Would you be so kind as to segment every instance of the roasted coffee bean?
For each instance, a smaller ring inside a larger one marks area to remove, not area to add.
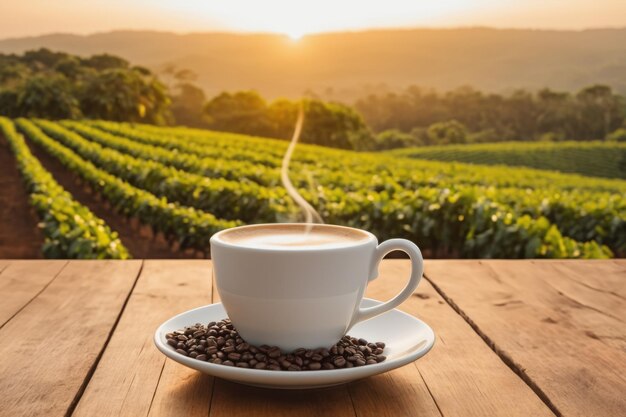
[[[343,356],[339,356],[334,359],[333,364],[337,367],[342,367],[346,365],[346,360]]]
[[[291,353],[283,353],[278,347],[263,345],[258,347],[250,345],[242,339],[229,319],[217,322],[212,322],[206,327],[199,323],[166,334],[166,342],[179,353],[186,356],[216,364],[246,368],[293,371],[312,370],[328,370],[358,366],[372,365],[383,361],[387,358],[383,355],[385,344],[381,342],[372,343],[346,335],[336,344],[329,348],[306,349],[302,348],[296,350]]]
[[[275,347],[268,352],[268,356],[271,358],[278,358],[280,355],[281,357],[281,352],[279,348]]]

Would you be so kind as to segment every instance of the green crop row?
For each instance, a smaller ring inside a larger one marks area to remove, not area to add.
[[[36,120],[36,124],[52,137],[98,167],[122,179],[135,186],[158,196],[183,205],[207,211],[220,218],[231,220],[240,220],[247,223],[263,219],[267,221],[279,221],[290,215],[291,206],[286,202],[284,189],[262,187],[254,183],[231,181],[219,178],[209,178],[176,169],[153,160],[140,159],[90,141],[54,122]]]
[[[436,177],[404,172],[396,166],[390,170],[376,166],[381,161],[366,161],[370,156],[345,152],[346,156],[359,155],[361,163],[354,163],[362,172],[355,169],[338,169],[337,165],[346,161],[333,158],[333,152],[328,152],[321,158],[323,162],[309,167],[311,175],[320,187],[320,195],[315,201],[323,200],[324,188],[339,188],[345,192],[355,192],[361,190],[370,190],[387,193],[401,201],[410,201],[410,190],[429,188],[464,191],[469,189],[474,194],[488,195],[491,201],[496,201],[518,216],[528,215],[534,218],[543,216],[558,227],[562,234],[579,241],[594,240],[619,252],[626,252],[626,201],[619,194],[585,189],[574,191],[562,190],[554,188],[524,188],[505,186],[495,187],[480,184],[486,180],[472,181],[467,172],[460,173],[435,171],[440,174]],[[182,139],[170,136],[169,146],[178,152],[171,152],[158,146],[143,144],[150,142],[156,144],[166,140],[148,132],[141,132],[141,142],[136,142],[73,122],[65,123],[84,136],[101,144],[131,154],[136,157],[149,160],[155,160],[198,174],[223,175],[229,179],[254,177],[254,181],[264,184],[276,184],[276,170],[262,172],[259,164],[230,159],[231,154],[238,154],[241,145],[233,144],[230,149],[222,148],[219,173],[211,170],[211,161],[200,162],[196,153],[178,142]],[[102,126],[121,135],[125,133],[134,138],[138,137],[132,128],[122,126],[109,122],[97,122],[95,126]],[[296,170],[296,182],[301,189],[307,186],[304,166],[298,166]],[[203,149],[205,153],[213,152],[212,143],[223,141],[223,138],[205,139]],[[267,148],[278,145],[268,140]],[[407,177],[411,178],[412,184],[407,187]],[[196,134],[196,140],[201,140],[202,136]],[[247,142],[259,140],[249,138]],[[477,193],[475,187],[482,187]]]
[[[170,240],[175,239],[179,241],[181,248],[194,248],[207,252],[210,237],[216,232],[223,229],[240,225],[242,222],[221,220],[209,213],[189,207],[170,202],[165,198],[159,198],[153,194],[133,186],[106,171],[99,169],[90,162],[82,158],[74,152],[48,136],[29,120],[23,119],[17,119],[17,125],[27,136],[31,140],[57,159],[69,170],[77,174],[95,190],[109,200],[118,211],[129,217],[136,217],[143,223],[151,226],[155,232],[161,232]]]
[[[418,161],[387,156],[340,151],[300,145],[294,159],[292,174],[302,193],[320,212],[327,222],[368,229],[380,238],[405,237],[439,254],[466,257],[522,258],[527,257],[584,258],[610,257],[612,252],[601,242],[619,246],[624,240],[624,203],[620,195],[611,191],[624,186],[611,180],[593,180],[557,174],[545,179],[535,170],[504,169]],[[276,168],[270,164],[266,167],[259,161],[276,159],[286,146],[284,141],[245,137],[239,142],[228,135],[184,129],[135,126],[105,122],[56,123],[37,121],[45,132],[104,170],[150,192],[195,206],[201,205],[231,216],[238,209],[238,217],[248,222],[274,222],[289,218],[295,212],[282,189],[272,186],[276,175]],[[211,158],[219,159],[221,172],[214,172]],[[251,184],[247,172],[260,173]],[[251,150],[260,155],[255,159],[244,155]],[[210,199],[198,200],[194,192],[199,196],[211,195]],[[584,185],[574,193],[576,183]],[[598,183],[602,192],[593,191]],[[516,181],[522,183],[521,187],[512,186]]]
[[[445,161],[455,161],[479,164],[517,166],[523,166],[541,169],[575,173],[591,176],[626,179],[626,143],[610,142],[541,142],[525,143],[513,142],[489,144],[459,145],[413,148],[392,152],[396,155],[408,156],[412,158]]]
[[[221,178],[238,182],[248,180],[263,185],[271,186],[277,184],[279,177],[279,171],[275,168],[270,168],[261,164],[231,159],[225,159],[220,152],[192,152],[177,148],[162,146],[159,139],[151,142],[144,140],[138,140],[131,134],[127,138],[121,133],[113,134],[106,130],[97,129],[83,122],[69,121],[62,121],[61,125],[74,131],[83,137],[99,144],[138,158],[154,161],[192,173],[212,178]],[[210,150],[214,148],[204,146],[204,150]]]
[[[117,233],[111,230],[104,221],[96,216],[86,207],[77,202],[64,188],[55,181],[53,177],[41,164],[31,152],[22,136],[16,131],[13,123],[8,118],[0,117],[0,129],[15,157],[20,172],[30,195],[30,202],[41,220],[40,226],[45,237],[45,241],[42,249],[45,258],[104,259],[127,259],[130,255],[119,239]]]

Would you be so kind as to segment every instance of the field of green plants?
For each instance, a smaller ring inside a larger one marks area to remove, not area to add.
[[[520,166],[600,177],[626,179],[626,142],[605,142],[601,141],[583,142],[515,142],[436,146],[405,149],[389,152],[395,155],[427,160],[446,161],[453,161],[478,164]]]
[[[280,164],[287,145],[284,141],[193,129],[94,121],[54,121],[0,118],[0,134],[10,143],[38,214],[46,223],[47,255],[51,257],[123,258],[129,256],[114,232],[59,187],[28,150],[35,147],[56,159],[69,171],[109,203],[113,210],[150,227],[156,235],[162,235],[171,244],[207,256],[209,239],[216,231],[239,224],[301,220],[300,213],[280,184]],[[367,229],[382,239],[401,237],[413,240],[430,256],[477,258],[603,258],[626,255],[626,180],[596,178],[524,168],[509,168],[419,160],[389,154],[361,153],[298,144],[290,169],[292,181],[328,223],[342,224]],[[69,201],[61,211],[55,203],[57,194]],[[71,241],[74,235],[81,237],[80,245]]]

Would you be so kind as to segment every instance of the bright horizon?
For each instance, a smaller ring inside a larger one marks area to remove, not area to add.
[[[64,0],[60,2],[50,2],[46,0],[24,0],[0,6],[0,38],[34,36],[52,33],[66,33],[87,34],[117,30],[150,30],[180,32],[267,32],[287,35],[295,39],[308,34],[376,29],[477,27],[581,30],[582,29],[626,26],[626,0],[599,0],[592,2],[585,0],[526,0],[522,3],[515,0],[443,0],[438,2],[395,0],[365,4],[358,0],[321,0],[304,2],[232,0],[227,3],[208,3],[203,0],[94,0],[87,2],[80,0]]]

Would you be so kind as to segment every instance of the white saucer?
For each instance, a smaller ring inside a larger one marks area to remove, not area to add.
[[[227,316],[221,302],[182,313],[164,322],[157,330],[154,338],[157,348],[164,354],[173,360],[186,366],[207,374],[243,384],[269,388],[290,389],[298,389],[317,388],[341,384],[389,371],[412,362],[428,353],[435,341],[434,332],[428,325],[416,318],[398,310],[394,309],[374,318],[357,324],[348,332],[351,336],[365,339],[371,342],[384,342],[386,346],[383,354],[388,358],[384,362],[367,366],[332,370],[306,371],[294,372],[248,369],[227,366],[200,361],[181,355],[166,343],[165,334],[192,324],[223,320]],[[361,307],[369,307],[382,303],[368,298],[362,300]]]

